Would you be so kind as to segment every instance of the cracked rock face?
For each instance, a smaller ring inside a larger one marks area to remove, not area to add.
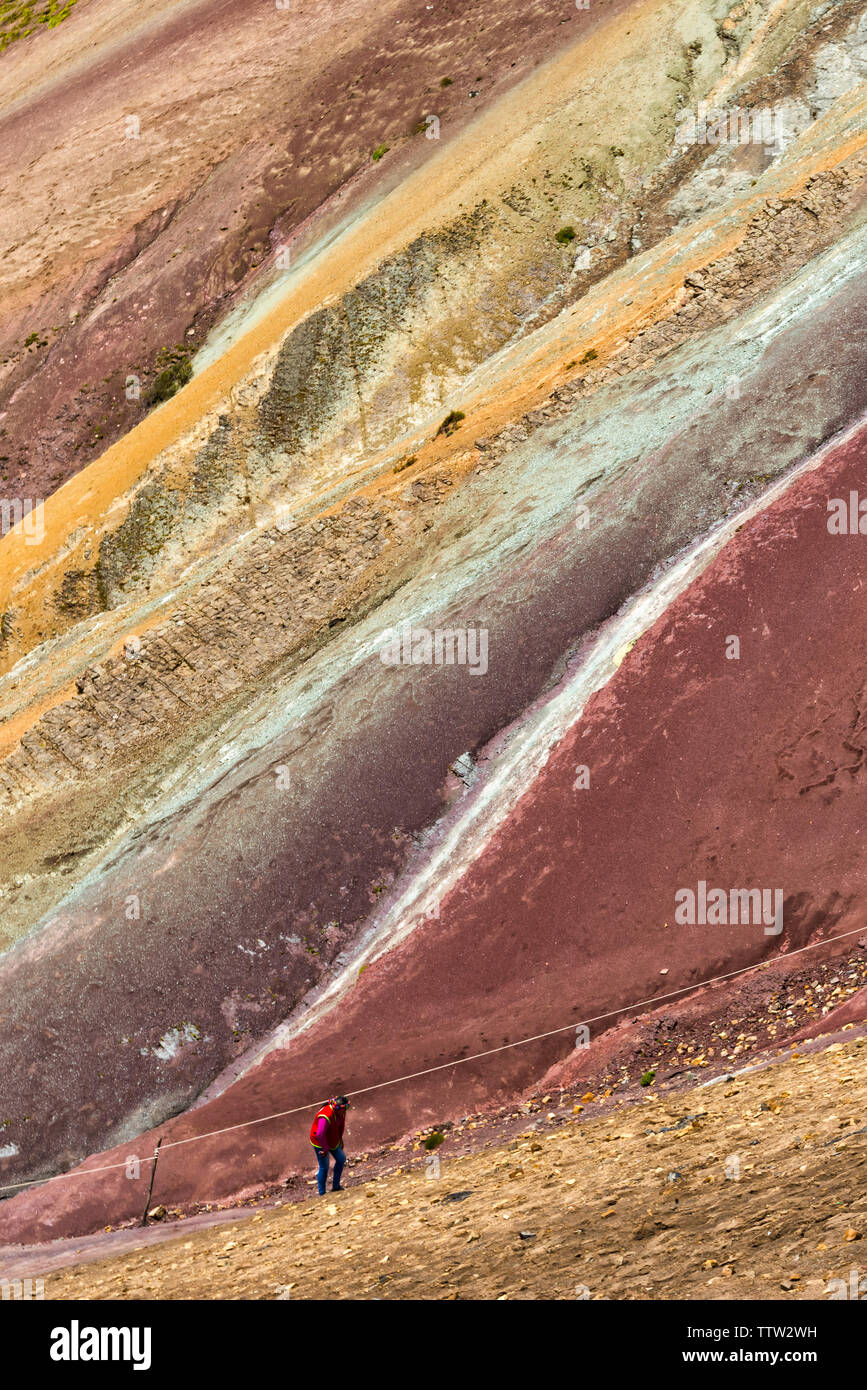
[[[201,53],[200,125],[182,148],[143,127],[107,163],[128,181],[103,242],[87,248],[80,189],[56,225],[65,251],[30,274],[17,244],[6,262],[13,334],[0,380],[9,498],[41,487],[45,505],[0,540],[0,1059],[0,1185],[46,1177],[136,1143],[194,1135],[576,1024],[667,988],[684,989],[857,927],[864,916],[860,866],[844,848],[863,819],[859,510],[852,535],[828,529],[828,500],[857,494],[864,467],[867,117],[863,8],[670,3],[564,16],[538,4],[517,18],[504,6],[449,6],[437,22],[372,5],[290,30],[306,79],[279,110],[276,19],[242,5],[220,18]],[[353,1112],[356,1142],[373,1145],[512,1095],[570,1066],[571,1039],[559,1035],[372,1095]],[[254,1152],[243,1134],[164,1151],[162,1203],[221,1200],[303,1166],[306,1138],[263,1130]],[[90,99],[120,100],[107,64],[74,68],[75,46],[109,2],[99,1],[22,44],[0,86],[0,122],[21,131],[14,95],[39,44],[57,42],[57,70],[22,109],[61,112],[91,150]],[[84,1231],[133,1218],[140,1194],[111,1172],[96,1183],[83,1176],[2,1204],[0,1242]],[[674,928],[674,893],[700,882],[780,890],[783,928],[772,940],[757,925]],[[161,17],[133,63],[128,100],[165,67],[160,110],[175,101],[171,61],[193,16]],[[3,157],[22,174],[28,235],[45,209],[26,172],[36,124]],[[59,327],[24,348],[13,335],[50,305]],[[151,400],[157,365],[193,376],[160,405]],[[233,63],[248,77],[232,122],[219,98]],[[112,381],[132,373],[144,390],[107,414]],[[109,25],[98,54],[115,58],[127,41]],[[104,210],[110,189],[90,168],[92,201]],[[146,169],[158,187],[135,200]]]

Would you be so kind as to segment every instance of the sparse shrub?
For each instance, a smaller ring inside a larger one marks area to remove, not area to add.
[[[640,1084],[645,1087],[652,1084],[656,1075],[655,1070],[648,1070],[640,1077]]]
[[[154,381],[149,397],[149,404],[157,404],[169,399],[191,379],[193,373],[188,350],[185,346],[172,350],[162,349],[158,356],[158,363],[162,366]]]
[[[581,359],[581,365],[597,359],[598,355],[597,351],[590,347],[584,354]]]
[[[417,462],[417,455],[413,455],[400,461],[394,466],[393,471],[394,473],[398,473],[411,466]]]
[[[388,150],[389,146],[382,144],[377,146],[372,153],[372,159],[374,162],[378,162]]]
[[[34,33],[41,24],[52,29],[62,22],[71,12],[77,0],[40,0],[9,0],[0,0],[0,53],[13,43]]]
[[[423,1147],[428,1151],[433,1151],[445,1141],[445,1135],[441,1130],[435,1129],[423,1139]]]
[[[440,87],[445,88],[451,86],[453,81],[450,77],[443,77],[440,81]]]
[[[576,233],[573,227],[570,225],[562,227],[555,235],[555,239],[558,243],[567,244],[573,241],[576,237]]]
[[[465,419],[465,413],[461,411],[456,411],[452,410],[445,418],[442,422],[437,431],[437,435],[443,434],[449,436],[455,432],[460,426],[460,422]]]

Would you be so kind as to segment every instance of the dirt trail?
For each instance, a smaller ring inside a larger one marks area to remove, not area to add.
[[[656,1094],[635,1089],[594,1116],[599,1101],[563,1094],[529,1106],[525,1128],[507,1144],[453,1158],[459,1139],[450,1137],[430,1155],[419,1149],[410,1167],[335,1195],[261,1212],[243,1222],[182,1234],[174,1241],[47,1276],[46,1299],[511,1299],[829,1299],[853,1269],[864,1275],[867,1216],[866,1037],[851,1037],[809,1056],[793,1051],[770,1067],[687,1091]]]

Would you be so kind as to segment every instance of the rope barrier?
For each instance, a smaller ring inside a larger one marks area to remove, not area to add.
[[[655,995],[583,1020],[464,1057],[347,1092],[347,1096],[357,1096],[432,1074],[439,1071],[471,1062],[568,1032],[575,1032],[577,1028],[689,993],[707,985],[712,985],[767,966],[773,962],[764,961],[715,976],[663,994]],[[287,1110],[254,1118],[216,1130],[173,1141],[161,1142],[161,1151],[209,1139],[281,1118],[286,1118],[308,1111],[320,1105],[320,1100]],[[27,1180],[0,1187],[0,1192],[10,1191],[29,1186],[42,1186],[74,1177],[81,1177],[126,1167],[128,1160],[118,1163],[89,1168],[80,1167],[45,1179]],[[787,960],[795,956],[852,936],[864,934],[864,926],[795,949],[778,958]]]

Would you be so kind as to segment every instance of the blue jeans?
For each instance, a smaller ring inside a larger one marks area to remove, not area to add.
[[[329,1169],[330,1154],[334,1156],[334,1164],[332,1190],[340,1189],[340,1180],[346,1160],[345,1153],[342,1146],[336,1149],[330,1150],[315,1148],[318,1160],[318,1166],[317,1181],[319,1194],[325,1196]]]

